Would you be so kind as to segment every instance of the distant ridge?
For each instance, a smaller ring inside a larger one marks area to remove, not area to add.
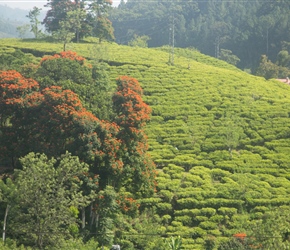
[[[18,8],[12,8],[6,5],[0,4],[0,38],[18,38],[19,36],[18,32],[17,31],[17,27],[22,25],[29,24],[29,19],[25,16],[29,14],[29,10],[26,10]],[[39,18],[41,20],[43,20],[45,16],[46,11],[42,11]],[[28,34],[27,37],[32,37],[32,34]]]
[[[6,5],[0,4],[0,16],[2,19],[6,19],[20,22],[24,22],[29,23],[28,18],[26,18],[27,13],[28,15],[29,10],[26,10],[18,8],[12,8]]]

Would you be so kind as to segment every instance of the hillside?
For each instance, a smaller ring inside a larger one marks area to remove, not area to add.
[[[107,61],[112,84],[119,75],[128,75],[138,79],[144,90],[144,99],[152,109],[152,118],[146,129],[149,141],[150,153],[158,168],[158,191],[155,197],[142,200],[142,206],[153,205],[161,219],[160,235],[178,235],[182,236],[185,249],[205,249],[205,245],[210,239],[216,246],[231,238],[233,234],[250,230],[251,222],[262,218],[264,213],[272,207],[284,206],[286,210],[290,208],[290,173],[289,169],[290,155],[290,89],[288,85],[274,80],[267,81],[262,78],[250,75],[222,61],[203,55],[196,51],[177,49],[173,66],[168,64],[168,53],[166,48],[143,49],[104,43],[100,45],[86,43],[70,45],[70,49],[92,60]],[[62,44],[37,43],[27,40],[1,39],[0,44],[0,52],[17,48],[38,57],[60,51]]]

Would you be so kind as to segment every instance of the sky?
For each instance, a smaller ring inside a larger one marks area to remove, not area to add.
[[[48,2],[45,0],[0,0],[0,5],[6,5],[13,8],[18,8],[27,10],[31,10],[34,6],[44,9],[44,5]]]
[[[44,6],[47,2],[47,0],[0,0],[0,5],[1,5],[6,5],[13,8],[18,8],[28,10],[30,10],[35,6],[44,10],[45,10]],[[120,0],[113,0],[113,6],[118,6]],[[1,9],[1,6],[0,7]]]

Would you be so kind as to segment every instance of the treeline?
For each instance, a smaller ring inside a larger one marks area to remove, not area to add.
[[[72,41],[79,42],[82,38],[90,36],[99,38],[99,41],[106,40],[114,40],[114,31],[112,27],[112,24],[108,18],[108,13],[112,8],[112,1],[101,0],[77,0],[73,1],[67,0],[50,0],[43,6],[49,9],[47,11],[44,15],[42,8],[34,7],[31,11],[18,10],[20,9],[12,10],[11,8],[5,7],[8,13],[14,13],[9,16],[19,16],[20,22],[11,28],[9,24],[9,19],[3,21],[7,26],[2,25],[2,21],[0,18],[0,38],[1,36],[1,30],[3,33],[2,37],[18,37],[23,38],[32,37],[32,33],[36,39],[45,38],[53,38],[48,40],[62,42],[64,45],[64,51],[66,44]],[[4,17],[8,14],[4,14],[2,16]]]
[[[172,44],[172,32],[174,26],[174,38],[175,46],[180,47],[195,47],[203,53],[220,58],[226,57],[237,56],[240,60],[238,64],[240,68],[247,68],[253,71],[257,68],[261,55],[266,55],[271,61],[276,62],[277,54],[282,50],[288,50],[282,43],[290,40],[289,34],[290,18],[290,5],[289,1],[284,0],[278,1],[221,1],[217,0],[197,1],[166,1],[154,0],[149,3],[145,0],[129,0],[125,3],[123,0],[118,8],[114,9],[110,16],[115,32],[116,42],[124,44],[128,44],[136,35],[141,36],[147,35],[150,39],[148,42],[149,46],[153,47]]]
[[[0,18],[0,38],[15,37],[17,37],[17,28],[16,28],[20,23],[15,22],[13,23],[10,21],[6,19]]]

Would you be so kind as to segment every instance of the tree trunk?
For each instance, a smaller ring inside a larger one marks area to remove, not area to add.
[[[5,242],[6,234],[6,228],[7,218],[10,207],[8,204],[7,204],[5,212],[4,220],[3,225],[3,242]]]
[[[99,224],[99,214],[97,214],[95,220],[96,218],[96,228],[98,228]]]
[[[93,204],[91,204],[90,207],[90,220],[89,227],[90,225],[90,230],[92,230],[92,227],[96,218],[96,215],[94,211],[93,210]]]
[[[76,42],[79,43],[79,29],[77,27],[76,36]]]
[[[82,210],[82,229],[86,228],[85,227],[85,207],[83,207]]]
[[[230,154],[230,158],[232,159],[233,157],[232,152],[232,148],[230,146],[228,150]]]
[[[269,47],[269,34],[268,29],[267,27],[266,40],[267,38],[266,45],[266,54],[268,57]]]

